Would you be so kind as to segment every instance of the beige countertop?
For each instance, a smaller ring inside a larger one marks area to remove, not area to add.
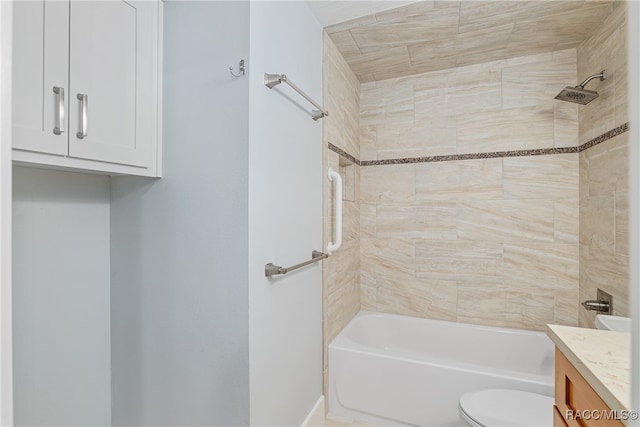
[[[555,325],[547,325],[547,334],[559,349],[611,409],[620,411],[629,409],[630,403],[630,334],[626,333],[574,327]]]

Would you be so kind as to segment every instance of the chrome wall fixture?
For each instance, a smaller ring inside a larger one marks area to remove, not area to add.
[[[287,84],[297,92],[315,107],[318,109],[311,111],[311,116],[313,120],[317,120],[329,115],[328,111],[323,108],[303,91],[288,79],[288,77],[284,74],[272,74],[264,73],[264,84],[270,89],[284,82]]]
[[[589,76],[581,83],[574,87],[569,86],[562,90],[554,99],[585,105],[597,98],[599,96],[598,92],[585,89],[585,86],[592,80],[597,78],[603,81],[607,79],[607,75],[606,70],[602,70],[600,73]]]
[[[612,295],[598,288],[595,300],[587,300],[582,302],[582,306],[589,311],[595,311],[600,313],[611,314],[613,313],[613,300]]]
[[[269,277],[274,275],[287,274],[287,273],[298,269],[327,258],[330,255],[314,250],[312,253],[312,257],[311,259],[293,266],[285,268],[280,266],[269,263],[265,265],[265,277]]]
[[[233,72],[233,67],[229,67],[229,71],[232,76],[237,78],[245,75],[246,65],[246,63],[244,59],[239,60],[239,64],[238,68],[239,70],[237,74]]]

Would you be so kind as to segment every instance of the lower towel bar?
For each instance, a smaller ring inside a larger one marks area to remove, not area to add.
[[[287,268],[276,265],[269,263],[265,265],[265,277],[273,276],[274,275],[287,274],[287,273],[311,264],[324,259],[328,258],[329,255],[315,250],[312,253],[312,258],[306,261]]]

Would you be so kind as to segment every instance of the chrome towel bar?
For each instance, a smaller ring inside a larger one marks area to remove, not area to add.
[[[312,120],[317,120],[329,115],[328,111],[323,108],[303,91],[293,83],[289,80],[285,74],[272,74],[264,73],[264,84],[270,89],[279,84],[283,82],[287,84],[297,92],[315,107],[318,109],[316,110],[312,110],[311,114]]]
[[[327,258],[329,255],[315,250],[312,253],[312,257],[311,259],[293,266],[285,268],[280,266],[269,263],[265,265],[265,277],[273,276],[274,275],[287,274],[287,273],[311,264],[316,262]]]

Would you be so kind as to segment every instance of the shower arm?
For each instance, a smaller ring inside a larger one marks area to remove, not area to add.
[[[588,77],[580,84],[576,86],[582,89],[584,89],[586,85],[587,84],[592,80],[598,78],[602,81],[606,80],[607,76],[606,75],[606,70],[603,70],[603,71],[597,74],[592,75]]]

